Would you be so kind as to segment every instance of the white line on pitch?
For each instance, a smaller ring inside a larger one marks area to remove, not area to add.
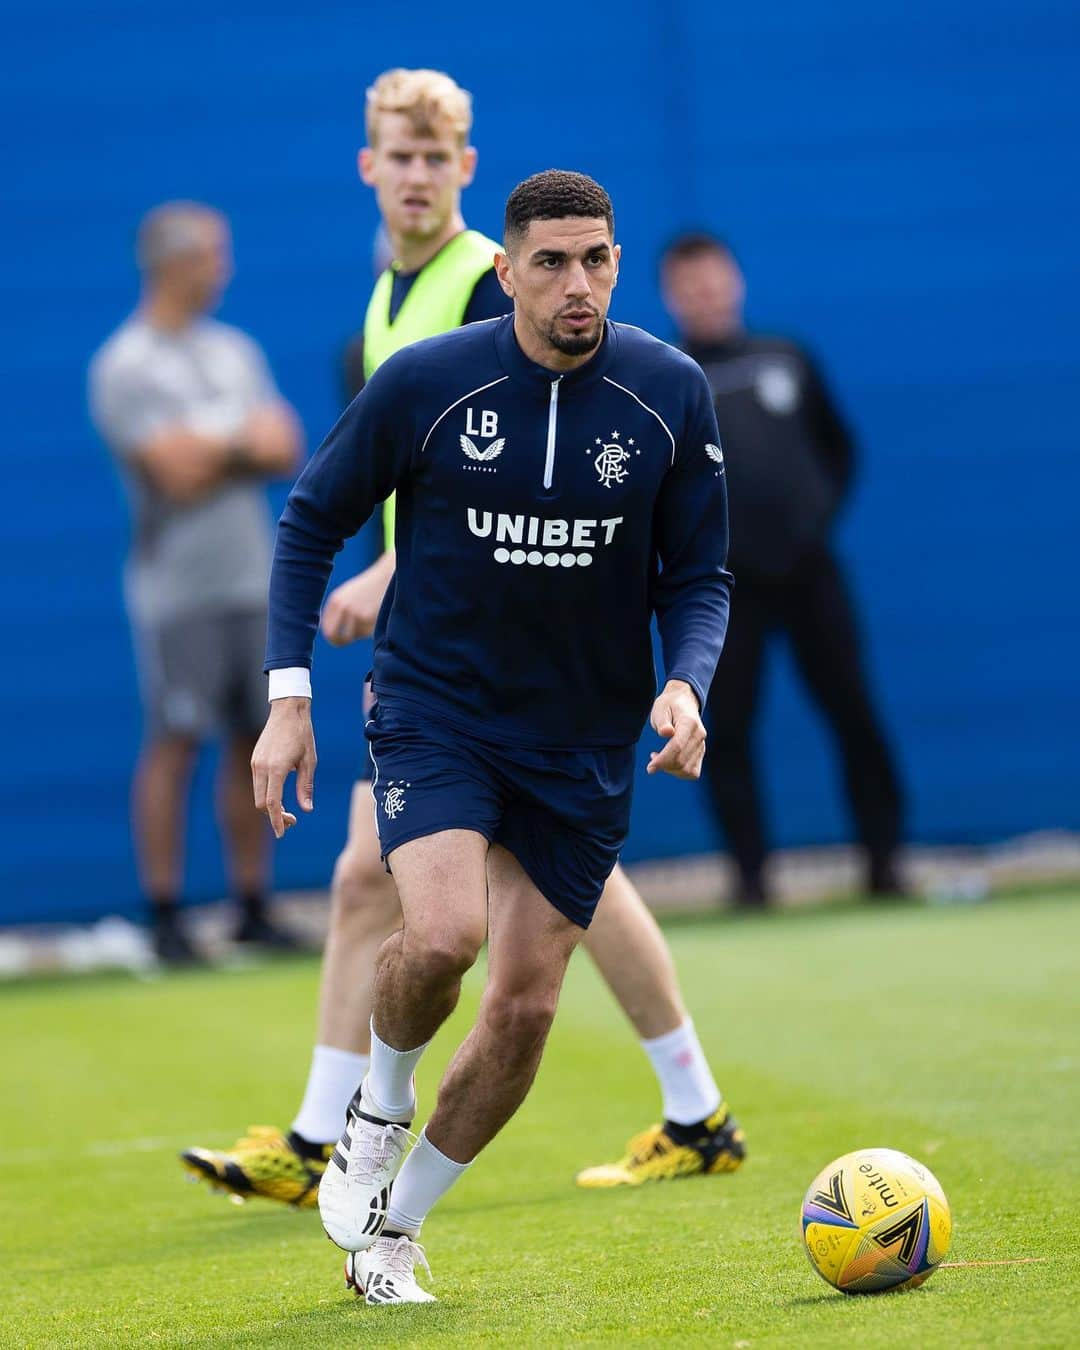
[[[63,1148],[64,1157],[79,1156],[89,1158],[109,1158],[131,1152],[138,1153],[149,1153],[177,1148],[191,1143],[191,1136],[143,1137],[125,1140],[100,1141],[88,1144],[78,1149]],[[5,1166],[55,1160],[58,1147],[20,1150],[0,1154],[0,1166]],[[205,1137],[223,1136],[227,1131],[216,1131],[204,1130],[197,1132]]]

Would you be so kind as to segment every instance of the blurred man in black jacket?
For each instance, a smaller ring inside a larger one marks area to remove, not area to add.
[[[678,327],[683,348],[702,365],[713,390],[726,469],[731,520],[729,566],[736,578],[727,642],[709,697],[705,778],[739,873],[738,903],[751,907],[769,901],[763,869],[768,848],[751,742],[766,639],[777,630],[787,634],[802,678],[836,735],[856,829],[866,856],[866,886],[874,894],[896,893],[902,889],[896,866],[901,814],[900,786],[868,690],[852,601],[829,543],[832,523],[851,485],[855,447],[807,352],[789,340],[748,334],[743,325],[744,280],[729,247],[708,234],[688,234],[675,241],[662,256],[661,277],[665,304]]]

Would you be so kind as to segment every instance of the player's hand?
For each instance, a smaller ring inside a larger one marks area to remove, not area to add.
[[[370,567],[334,589],[325,604],[321,620],[321,630],[330,644],[341,647],[372,634],[385,593],[394,570],[394,555],[391,551],[384,554]]]
[[[697,697],[689,685],[681,681],[669,681],[654,703],[650,718],[652,728],[668,742],[662,749],[651,753],[646,773],[666,772],[677,778],[694,780],[699,778],[704,757],[706,732],[701,716]]]
[[[257,810],[267,814],[276,838],[282,838],[286,830],[296,824],[297,817],[283,808],[284,787],[290,773],[296,772],[296,795],[301,809],[307,812],[313,811],[313,782],[317,759],[308,698],[288,697],[271,702],[269,717],[254,750],[251,763],[255,805]]]

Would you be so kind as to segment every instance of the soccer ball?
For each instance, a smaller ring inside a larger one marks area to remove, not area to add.
[[[914,1288],[926,1281],[947,1253],[951,1234],[951,1212],[942,1187],[929,1170],[903,1152],[877,1147],[848,1153],[828,1165],[812,1182],[802,1204],[802,1236],[811,1264],[827,1282],[848,1295]]]

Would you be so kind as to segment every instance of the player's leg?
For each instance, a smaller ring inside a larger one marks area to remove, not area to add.
[[[613,871],[583,943],[637,1032],[658,1080],[663,1100],[664,1121],[632,1139],[624,1157],[616,1163],[589,1168],[578,1175],[577,1183],[587,1188],[632,1185],[690,1175],[736,1170],[745,1155],[742,1133],[724,1102],[684,1003],[671,953],[658,924],[624,871],[619,866]]]
[[[902,798],[898,775],[873,702],[863,660],[857,620],[850,594],[836,561],[824,550],[811,561],[787,593],[785,620],[797,665],[811,693],[834,731],[840,752],[847,793],[858,834],[866,856],[866,884],[871,893],[890,894],[904,891],[896,863],[901,831]]]
[[[396,847],[383,836],[402,906],[403,926],[385,942],[378,958],[373,1001],[370,1066],[351,1109],[349,1122],[322,1178],[318,1205],[327,1234],[344,1249],[357,1252],[371,1245],[382,1227],[391,1185],[413,1139],[407,1128],[416,1109],[414,1071],[435,1032],[456,1007],[463,975],[473,965],[487,934],[486,835],[470,828],[450,828],[406,840]],[[429,804],[424,797],[452,800],[453,792],[424,794],[418,789],[406,794],[418,822]]]
[[[475,1025],[452,1059],[440,1085],[436,1108],[394,1182],[385,1228],[370,1250],[355,1255],[346,1268],[358,1292],[366,1292],[368,1303],[430,1301],[413,1277],[413,1263],[422,1254],[415,1244],[426,1216],[521,1105],[533,1082],[555,1013],[566,966],[583,930],[550,905],[512,854],[497,845],[490,850],[487,873],[490,898],[489,959],[488,978]],[[381,1014],[376,993],[376,1026]],[[404,897],[407,882],[400,878]]]
[[[144,739],[132,784],[132,824],[141,885],[149,907],[155,951],[168,964],[184,965],[200,959],[177,913],[183,876],[187,810],[191,776],[199,746],[213,731],[213,707],[197,665],[189,659],[190,636],[188,620],[132,624],[144,721]]]
[[[228,1150],[194,1147],[181,1154],[181,1162],[190,1174],[241,1196],[255,1195],[303,1207],[314,1207],[319,1183],[357,1085],[367,1072],[370,1035],[371,998],[378,950],[402,921],[396,889],[381,860],[370,783],[360,780],[353,788],[348,836],[333,873],[328,934],[322,967],[317,1034],[302,1102],[291,1129],[255,1125]],[[247,793],[250,804],[250,772]]]
[[[133,829],[142,888],[150,907],[154,945],[159,958],[169,964],[181,965],[200,959],[178,919],[177,910],[182,880],[188,794],[198,743],[189,736],[152,730],[145,741],[136,767],[132,793]]]
[[[769,626],[768,589],[763,583],[741,582],[738,603],[733,605],[726,641],[709,696],[706,714],[708,738],[702,774],[710,801],[737,869],[736,903],[746,908],[768,904],[768,894],[764,871],[767,848],[763,806],[753,750],[752,739],[766,638]]]
[[[323,1144],[336,1140],[350,1099],[368,1069],[372,999],[378,953],[389,936],[401,926],[401,910],[394,882],[381,858],[370,781],[359,781],[353,787],[347,842],[335,864],[331,888],[329,925],[321,975],[316,1044],[305,1095],[292,1129],[310,1143]]]
[[[617,865],[608,880],[591,924],[581,942],[643,1042],[667,1035],[684,1023],[687,1016],[670,950],[655,919],[624,870]]]
[[[488,859],[488,882],[490,889],[489,972],[476,1023],[454,1057],[440,1085],[436,1109],[424,1130],[429,1142],[459,1165],[472,1161],[517,1110],[532,1085],[555,1013],[567,963],[584,931],[549,904],[511,853],[495,844]]]

